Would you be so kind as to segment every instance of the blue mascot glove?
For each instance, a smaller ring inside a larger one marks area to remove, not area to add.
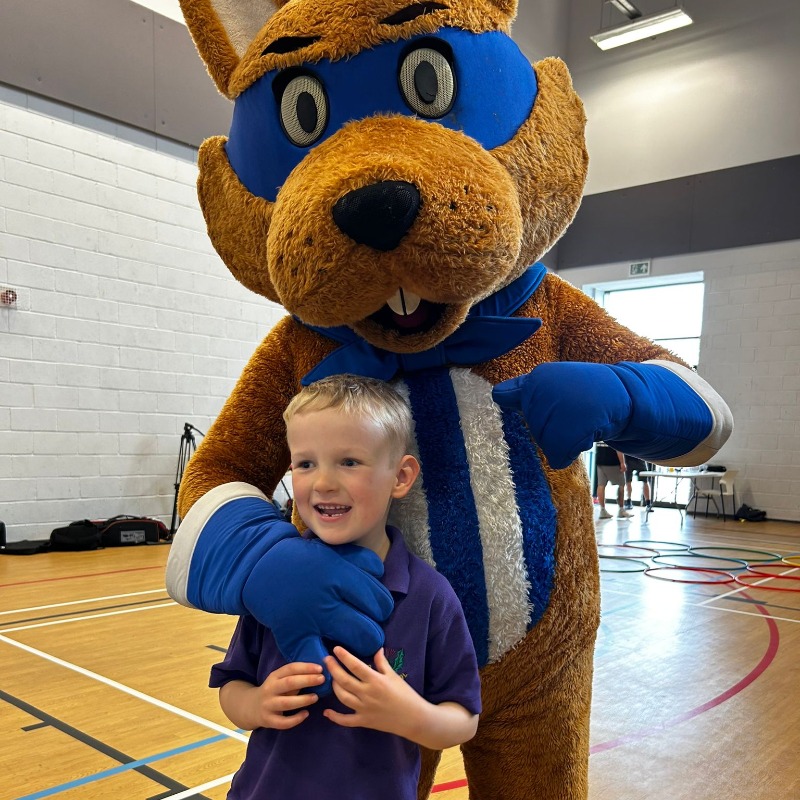
[[[370,658],[384,643],[384,633],[378,622],[386,620],[394,608],[391,593],[377,580],[383,573],[383,563],[373,551],[353,545],[330,546],[317,539],[291,537],[278,542],[264,554],[245,583],[242,596],[247,610],[273,632],[280,652],[290,662],[308,662],[323,665],[323,660],[329,653],[322,639],[342,644],[346,649],[365,659]],[[325,671],[325,683],[312,691],[322,696],[331,692],[331,676]]]
[[[530,373],[496,384],[492,396],[499,406],[521,411],[532,435],[553,469],[565,468],[596,441],[604,441],[619,450],[649,460],[671,459],[689,452],[707,437],[712,429],[714,421],[708,406],[693,388],[671,371],[653,364],[624,362],[614,365],[577,362],[554,362],[540,365]]]

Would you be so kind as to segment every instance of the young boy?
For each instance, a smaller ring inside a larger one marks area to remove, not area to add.
[[[391,501],[407,495],[420,470],[417,460],[407,452],[411,434],[411,413],[406,403],[387,383],[353,376],[333,376],[306,387],[292,401],[284,413],[291,456],[294,503],[309,532],[329,545],[354,544],[373,550],[384,562],[383,584],[393,593],[394,609],[385,626],[385,646],[375,654],[372,667],[338,645],[324,663],[332,678],[333,694],[322,698],[312,691],[324,681],[320,664],[285,662],[269,630],[248,616],[240,619],[224,661],[212,668],[210,686],[220,688],[220,706],[235,726],[252,731],[244,763],[233,779],[228,800],[376,800],[416,800],[420,764],[419,745],[438,750],[464,743],[475,735],[480,707],[480,690],[476,657],[460,604],[446,579],[407,550],[399,531],[386,525]]]

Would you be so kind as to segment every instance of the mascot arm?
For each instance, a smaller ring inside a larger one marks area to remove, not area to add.
[[[595,442],[602,440],[622,452],[661,464],[695,465],[705,462],[719,450],[732,429],[732,419],[726,404],[712,388],[692,370],[670,361],[624,362],[613,365],[572,362],[544,363],[529,373],[498,384],[493,391],[498,405],[521,409],[530,430],[552,467],[563,469]]]
[[[297,386],[290,363],[292,348],[280,340],[289,323],[279,324],[252,357],[225,406],[187,466],[181,488],[182,522],[171,548],[167,568],[167,589],[178,603],[212,612],[235,614],[249,613],[272,629],[284,658],[320,662],[326,653],[321,638],[337,640],[357,653],[371,655],[383,644],[383,634],[378,622],[387,618],[393,606],[391,595],[378,580],[384,569],[377,555],[362,548],[331,548],[313,540],[302,538],[292,524],[284,520],[267,496],[289,465],[282,411]]]
[[[553,468],[563,468],[601,439],[622,452],[664,465],[695,465],[707,461],[720,449],[732,431],[733,421],[727,405],[708,383],[667,351],[622,326],[587,296],[556,276],[548,275],[543,287],[546,298],[543,329],[555,338],[555,354],[560,359],[539,365],[529,373],[498,384],[493,392],[497,404],[522,411],[532,435]]]

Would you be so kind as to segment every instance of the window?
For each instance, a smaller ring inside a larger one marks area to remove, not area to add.
[[[676,355],[695,368],[698,364],[703,315],[704,284],[702,271],[660,278],[638,279],[586,286],[582,288],[621,323],[636,333],[650,339]],[[689,481],[677,481],[676,486],[666,487],[677,491],[678,502],[686,504],[690,490]],[[660,496],[653,499],[660,505],[671,504],[675,498]],[[659,494],[663,495],[666,489],[659,484]],[[634,487],[634,494],[639,490]],[[591,459],[587,465],[591,467]]]
[[[634,286],[629,282],[593,286],[595,299],[617,320],[636,333],[646,337],[674,353],[696,369],[699,359],[700,338],[702,326],[704,286],[702,273],[693,273],[689,275],[674,276],[672,283],[657,285],[636,282]]]

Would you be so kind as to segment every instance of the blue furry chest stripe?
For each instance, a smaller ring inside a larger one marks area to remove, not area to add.
[[[438,570],[447,577],[461,601],[481,666],[506,645],[512,645],[539,621],[549,602],[555,566],[555,537],[556,515],[541,463],[521,417],[514,412],[502,412],[500,422],[508,453],[499,444],[491,456],[493,470],[499,469],[496,461],[506,459],[505,477],[513,487],[513,507],[481,513],[480,503],[498,505],[487,489],[472,491],[482,477],[471,474],[475,464],[486,462],[486,453],[470,458],[470,448],[476,445],[465,440],[464,423],[460,416],[457,397],[447,370],[404,376],[414,417],[427,507],[431,551]],[[517,578],[508,578],[513,587],[492,587],[492,580],[505,580],[505,566],[491,562],[506,553],[522,561]],[[504,628],[504,619],[513,618],[512,633]],[[500,414],[495,406],[488,414]]]
[[[488,659],[488,610],[477,511],[470,489],[469,469],[465,444],[460,432],[458,411],[454,391],[446,371],[406,376],[415,424],[421,463],[424,469],[432,552],[438,569],[449,580],[461,602],[474,643],[479,664],[484,665]]]

